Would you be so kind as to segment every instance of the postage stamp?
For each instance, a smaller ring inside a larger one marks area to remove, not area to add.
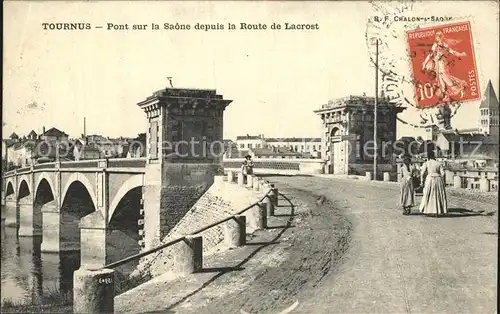
[[[474,51],[471,23],[467,21],[463,22],[417,29],[405,32],[411,63],[411,67],[415,92],[415,101],[417,108],[428,108],[446,105],[456,102],[463,103],[480,99],[481,95]]]

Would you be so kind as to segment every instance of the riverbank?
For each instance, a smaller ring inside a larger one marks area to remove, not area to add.
[[[8,300],[2,300],[0,313],[73,313],[72,304],[72,299],[70,295],[66,295],[56,291],[49,294],[44,295],[44,297],[34,302],[19,302]]]
[[[167,273],[152,280],[115,298],[115,311],[122,313],[167,312],[172,311],[179,313],[257,313],[278,312],[293,305],[298,296],[320,284],[325,276],[335,272],[349,243],[351,226],[349,222],[335,205],[323,197],[295,188],[280,189],[281,195],[275,217],[268,217],[269,229],[256,231],[253,235],[248,237],[246,246],[214,254],[206,257],[204,261],[204,268],[201,272],[177,279]]]
[[[72,305],[60,305],[56,304],[52,305],[29,305],[13,304],[9,304],[1,307],[1,313],[62,313],[66,314],[69,313],[73,313]]]

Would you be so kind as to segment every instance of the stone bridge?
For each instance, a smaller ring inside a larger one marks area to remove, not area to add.
[[[3,180],[3,187],[5,203],[2,214],[6,226],[18,227],[18,236],[42,236],[42,252],[80,251],[80,240],[79,223],[83,234],[86,228],[99,228],[106,230],[110,241],[113,236],[113,230],[127,234],[135,246],[141,243],[139,226],[142,214],[142,189],[144,182],[146,159],[111,159],[45,163],[10,171],[5,174]]]

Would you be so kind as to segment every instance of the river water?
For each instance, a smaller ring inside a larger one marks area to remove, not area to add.
[[[1,303],[8,300],[16,302],[38,303],[42,296],[67,294],[71,297],[73,285],[73,272],[80,267],[80,252],[41,253],[42,236],[30,237],[16,237],[16,227],[5,227],[2,223],[1,234]],[[137,244],[138,238],[137,230],[128,231],[110,230],[108,236],[109,240],[107,251],[109,262],[113,262],[138,253],[139,249]],[[137,260],[115,269],[115,273],[120,273],[122,282],[126,281],[122,276],[127,276],[136,268]],[[127,223],[137,226],[137,217],[130,215],[130,207],[137,209],[137,204],[128,205],[121,207],[121,213],[128,217],[133,216]],[[64,214],[62,218],[63,225],[66,220],[71,221]],[[73,223],[67,228],[75,228],[75,224]],[[138,209],[131,212],[139,212]]]
[[[40,248],[41,240],[41,236],[33,237],[16,237],[15,228],[2,226],[1,257],[1,299],[2,303],[7,300],[18,302],[36,302],[43,294],[48,295],[55,292],[66,293],[72,293],[72,279],[73,271],[79,268],[80,262],[80,252],[51,253],[41,253]]]

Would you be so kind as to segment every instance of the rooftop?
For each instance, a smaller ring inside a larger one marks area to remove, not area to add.
[[[266,142],[308,142],[321,142],[321,138],[298,138],[292,137],[294,138],[268,138],[267,137]]]
[[[482,134],[461,133],[455,132],[449,132],[441,134],[450,142],[455,142],[459,143],[461,142],[466,143],[468,142],[481,143],[481,145],[498,145],[498,138],[495,137]]]
[[[54,127],[51,128],[43,133],[42,135],[45,136],[69,136],[66,133]]]
[[[265,139],[260,135],[255,135],[257,136],[250,135],[246,134],[248,135],[241,136],[237,136],[236,140],[254,140]]]
[[[324,110],[344,107],[349,106],[374,106],[375,102],[375,97],[370,97],[365,95],[361,96],[352,95],[344,97],[328,101],[327,104],[322,105],[320,109],[313,111],[315,112],[319,112]],[[395,104],[391,103],[389,97],[378,97],[378,105],[384,107],[396,107]]]
[[[485,91],[483,99],[480,105],[480,108],[488,108],[497,109],[499,106],[499,102],[497,98],[496,94],[492,85],[491,80],[488,81],[487,87]]]

